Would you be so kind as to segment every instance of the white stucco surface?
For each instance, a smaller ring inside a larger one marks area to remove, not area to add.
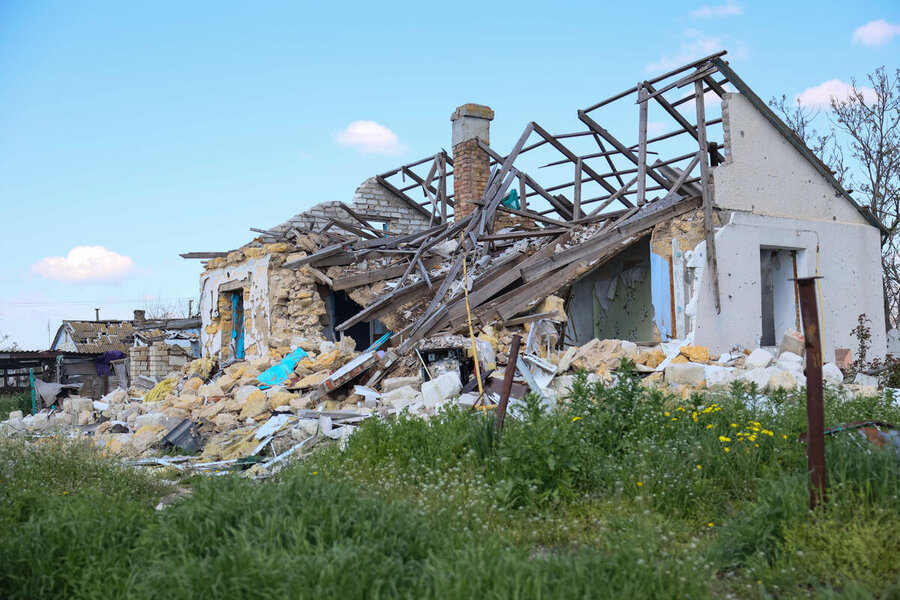
[[[865,313],[876,323],[883,323],[883,300],[879,257],[880,247],[879,232],[871,226],[808,221],[734,212],[728,223],[716,232],[722,314],[716,314],[710,277],[703,276],[697,299],[696,343],[708,346],[715,352],[726,352],[735,344],[750,348],[757,347],[762,333],[760,277],[760,247],[798,250],[798,276],[820,275],[820,322],[825,360],[834,360],[834,348],[856,348],[857,342],[850,334],[860,313]],[[884,356],[886,339],[883,327],[872,326],[872,356]]]
[[[244,307],[245,322],[244,343],[246,356],[264,355],[268,347],[268,331],[270,316],[268,289],[269,254],[262,257],[248,259],[236,265],[229,265],[208,271],[201,275],[200,288],[201,342],[204,356],[220,355],[223,346],[229,343],[229,332],[216,332],[210,335],[206,330],[218,312],[219,287],[232,282],[245,281],[245,289],[249,289],[249,299],[245,294]]]
[[[857,340],[850,334],[862,312],[872,320],[872,356],[883,356],[886,348],[880,251],[880,232],[863,218],[857,210],[740,94],[727,94],[722,106],[727,155],[726,163],[713,168],[714,203],[722,210],[724,226],[715,231],[722,313],[716,314],[711,277],[704,273],[696,291],[696,343],[708,346],[715,352],[726,352],[735,344],[750,348],[757,347],[762,336],[760,270],[760,248],[797,250],[798,276],[820,275],[819,315],[825,361],[834,360],[834,348],[857,348]],[[776,295],[776,330],[790,324],[793,300],[783,287]],[[783,278],[794,268],[783,265],[772,277]]]

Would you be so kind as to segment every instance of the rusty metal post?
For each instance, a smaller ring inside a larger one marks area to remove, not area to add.
[[[802,320],[805,340],[807,392],[807,450],[808,468],[810,475],[810,508],[814,509],[818,503],[824,503],[826,499],[826,482],[824,440],[824,412],[822,366],[822,355],[816,294],[816,281],[819,277],[796,278],[798,286]]]
[[[501,397],[497,412],[496,428],[498,433],[501,431],[507,408],[514,376],[516,371],[516,367],[521,339],[519,335],[513,335],[501,390]]]

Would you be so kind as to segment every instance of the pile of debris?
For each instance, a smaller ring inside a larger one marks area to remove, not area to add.
[[[485,327],[480,331],[473,347],[469,337],[448,335],[431,338],[415,352],[415,361],[399,359],[391,349],[382,350],[389,335],[364,351],[357,351],[349,336],[339,342],[305,341],[288,352],[219,366],[213,358],[196,359],[149,389],[118,389],[98,401],[76,396],[63,399],[60,408],[26,416],[16,411],[0,427],[4,435],[52,435],[88,436],[103,451],[141,463],[220,473],[236,465],[258,475],[320,441],[345,441],[362,421],[369,418],[389,418],[404,411],[427,419],[449,405],[473,408],[498,404],[504,368],[498,368],[498,360],[508,361],[509,346],[516,330]],[[737,380],[755,383],[761,392],[804,386],[801,334],[792,331],[785,335],[777,356],[764,349],[711,356],[707,348],[677,341],[645,346],[622,340],[594,340],[583,346],[557,350],[553,322],[542,319],[526,325],[527,335],[514,367],[516,371],[510,394],[510,409],[513,415],[528,391],[537,394],[551,408],[564,399],[578,371],[586,370],[590,381],[612,382],[624,358],[632,361],[646,384],[684,395],[700,389],[722,389]],[[845,378],[838,367],[830,362],[823,367],[825,383],[839,387]],[[872,382],[863,380],[854,389],[861,393],[875,393]],[[474,372],[482,375],[482,398]]]

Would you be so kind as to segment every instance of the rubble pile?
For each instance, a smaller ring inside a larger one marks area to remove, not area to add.
[[[292,347],[270,350],[269,356],[220,365],[211,357],[192,361],[148,389],[117,389],[98,401],[76,396],[63,399],[60,407],[25,416],[15,411],[0,426],[3,435],[53,435],[88,436],[103,452],[144,463],[214,471],[238,462],[257,474],[321,440],[346,441],[359,423],[368,418],[388,418],[404,411],[427,419],[449,404],[472,408],[498,404],[504,368],[516,329],[485,326],[477,334],[474,353],[469,338],[456,334],[425,339],[412,357],[399,358],[385,343],[389,335],[364,351],[358,351],[348,336],[338,342],[295,339]],[[805,385],[802,335],[788,331],[777,353],[765,349],[739,350],[715,357],[707,348],[682,340],[642,346],[625,340],[592,340],[583,346],[560,349],[553,321],[541,319],[523,326],[527,333],[518,357],[510,404],[512,413],[530,390],[551,407],[563,400],[578,371],[586,370],[590,381],[612,382],[624,359],[632,360],[644,383],[686,396],[693,391],[725,389],[735,380],[755,384],[760,392],[796,389]],[[844,375],[834,363],[823,365],[824,382],[833,386],[843,385]],[[858,393],[874,393],[876,383],[863,376],[847,387]],[[475,360],[482,375],[483,403],[474,374]]]

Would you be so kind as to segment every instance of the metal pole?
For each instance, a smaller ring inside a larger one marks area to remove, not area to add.
[[[808,468],[810,475],[810,509],[815,509],[816,505],[826,501],[826,481],[824,439],[824,411],[822,369],[822,356],[816,293],[816,281],[819,277],[797,278],[803,327],[805,339],[807,392],[807,450]]]
[[[513,379],[515,374],[521,340],[520,335],[514,335],[512,339],[501,391],[501,397],[497,412],[496,428],[498,433],[501,431],[506,412]]]

